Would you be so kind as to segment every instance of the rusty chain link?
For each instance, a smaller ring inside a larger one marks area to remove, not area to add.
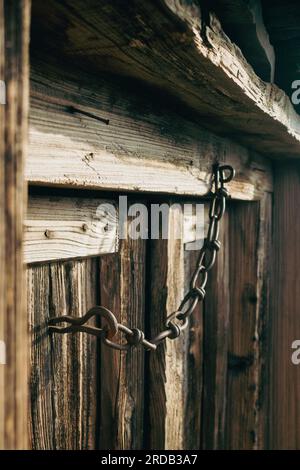
[[[221,247],[221,243],[218,239],[220,222],[225,212],[226,206],[226,201],[229,196],[228,191],[224,185],[233,179],[235,174],[234,170],[231,166],[215,164],[213,167],[212,194],[209,211],[209,226],[207,236],[199,253],[197,265],[191,278],[189,290],[181,302],[178,309],[167,317],[165,324],[165,329],[156,336],[150,340],[145,339],[145,335],[143,331],[137,328],[130,328],[119,323],[113,313],[105,307],[99,306],[94,307],[81,317],[63,316],[53,318],[49,320],[49,330],[53,333],[85,332],[99,337],[104,344],[114,349],[125,351],[131,348],[141,345],[147,350],[155,350],[159,344],[167,338],[174,340],[179,337],[184,329],[188,326],[189,319],[199,302],[203,301],[206,293],[205,289],[208,278],[208,273],[215,264],[217,253]],[[105,321],[105,325],[101,328],[84,325],[88,320],[97,315]],[[120,343],[113,340],[119,332],[125,336],[125,343]],[[70,326],[55,326],[59,323],[66,323]]]

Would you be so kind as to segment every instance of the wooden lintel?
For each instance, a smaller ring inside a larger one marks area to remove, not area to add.
[[[37,44],[36,50],[42,49],[44,57],[57,58],[61,64],[74,63],[80,68],[80,83],[84,85],[81,70],[97,71],[98,78],[105,71],[137,79],[152,86],[177,99],[178,109],[183,103],[196,112],[207,128],[223,136],[232,136],[251,149],[275,158],[300,157],[300,119],[287,95],[276,86],[260,79],[246,60],[241,51],[224,33],[215,14],[208,15],[207,22],[203,21],[203,13],[197,0],[162,0],[155,2],[131,1],[124,10],[118,2],[96,2],[92,0],[76,0],[61,2],[50,0],[46,4],[34,1],[33,12],[32,45]]]
[[[80,84],[76,77],[76,69],[65,67],[62,72],[56,64],[47,64],[43,62],[34,62],[32,66],[29,158],[26,167],[26,176],[30,184],[37,185],[133,192],[145,192],[199,196],[207,195],[210,188],[212,165],[215,161],[225,162],[233,165],[237,175],[229,189],[234,199],[259,200],[263,191],[272,191],[272,180],[269,162],[254,152],[229,139],[220,137],[202,127],[202,123],[193,115],[188,116],[165,100],[144,88],[132,89],[130,83],[109,77],[100,77],[81,72]],[[89,116],[93,115],[109,120],[109,125]],[[81,112],[70,112],[71,107]]]

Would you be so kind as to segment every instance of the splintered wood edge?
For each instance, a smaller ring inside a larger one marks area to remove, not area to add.
[[[269,157],[276,155],[300,157],[300,118],[286,93],[274,84],[265,82],[256,75],[252,67],[246,60],[238,46],[231,42],[224,32],[217,17],[214,13],[210,12],[210,24],[206,26],[207,45],[203,40],[203,26],[201,22],[201,9],[196,2],[179,2],[175,0],[162,0],[171,13],[186,26],[193,39],[192,53],[198,57],[198,66],[203,65],[206,75],[215,77],[210,90],[216,87],[215,91],[222,91],[233,100],[240,102],[242,112],[235,119],[236,134],[245,139],[245,143],[253,146],[256,139],[255,150],[265,153],[268,146]],[[233,120],[229,113],[228,120]],[[262,140],[260,149],[259,139]]]

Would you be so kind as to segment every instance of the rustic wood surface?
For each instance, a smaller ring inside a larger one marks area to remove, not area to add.
[[[62,262],[31,267],[27,269],[28,310],[31,336],[30,412],[31,444],[33,449],[93,449],[96,445],[97,399],[98,394],[97,363],[98,351],[96,338],[82,333],[62,335],[56,334],[51,335],[48,331],[48,320],[53,317],[62,315],[83,316],[89,308],[98,304],[97,294],[98,290],[98,259]]]
[[[6,89],[6,105],[0,104],[0,185],[1,189],[0,200],[0,271],[1,284],[0,291],[0,340],[6,342],[6,365],[0,365],[0,449],[23,449],[28,447],[27,422],[27,399],[28,395],[27,370],[28,325],[25,308],[25,299],[22,243],[23,233],[23,217],[25,210],[25,187],[23,165],[26,154],[29,74],[28,62],[29,40],[30,0],[13,0],[9,2],[0,1],[0,79],[5,81]]]
[[[199,303],[190,319],[188,332],[187,337],[187,349],[182,358],[187,361],[186,368],[186,376],[184,380],[187,389],[186,392],[185,409],[184,413],[183,444],[184,449],[196,450],[200,448],[202,416],[203,408],[202,404],[203,396],[203,367],[204,363],[203,352],[203,339],[204,335],[203,314],[203,303]],[[184,259],[185,291],[189,288],[189,282],[196,267],[197,257],[194,250],[186,250],[187,246],[185,246]],[[208,221],[205,216],[205,223]]]
[[[5,153],[5,107],[0,104],[0,261],[0,279],[4,279],[5,271],[5,229],[4,231],[5,213],[5,161],[4,157]],[[5,356],[0,362],[0,449],[4,449],[5,417]],[[4,1],[2,0],[0,2],[0,76],[1,80],[4,80],[4,74],[5,62],[4,58],[5,44]],[[0,282],[0,311],[4,313],[0,317],[0,339],[3,343],[2,349],[5,348],[4,342],[5,340],[5,317],[4,312],[6,307],[5,296],[5,287],[4,282]]]
[[[263,191],[272,189],[272,181],[269,163],[255,153],[228,139],[219,137],[201,127],[204,123],[198,117],[169,101],[163,96],[140,85],[135,87],[133,82],[81,72],[79,82],[77,78],[77,70],[66,66],[62,70],[59,63],[50,65],[53,59],[47,58],[43,60],[33,58],[31,83],[30,146],[26,169],[26,177],[31,184],[97,189],[174,193],[186,195],[203,195],[208,192],[212,165],[216,160],[232,164],[236,168],[237,176],[229,186],[233,198],[250,200],[260,198]],[[109,119],[109,125],[77,112],[70,112],[70,106],[98,117]]]
[[[272,339],[271,392],[271,417],[269,429],[270,449],[300,449],[300,413],[299,409],[300,375],[299,365],[293,364],[291,358],[293,352],[292,343],[300,338],[299,298],[300,294],[299,286],[300,278],[300,250],[299,246],[300,228],[299,208],[300,196],[300,169],[299,164],[291,163],[284,165],[279,163],[275,168],[276,189],[274,195],[274,239],[272,287],[271,293],[272,311]]]
[[[270,300],[271,294],[272,258],[273,228],[273,195],[267,192],[259,203],[259,227],[257,251],[257,263],[258,267],[256,288],[258,301],[256,310],[257,326],[258,353],[257,364],[257,373],[258,391],[257,395],[256,448],[260,450],[268,448],[268,433],[270,421],[270,377],[272,373],[271,364],[271,333],[272,313]]]
[[[48,56],[60,55],[60,60],[74,62],[80,67],[98,72],[109,71],[142,80],[170,95],[174,96],[197,112],[204,125],[214,132],[234,137],[253,149],[269,156],[285,158],[289,156],[299,157],[300,143],[300,129],[299,118],[286,94],[276,86],[262,81],[246,61],[238,47],[229,40],[222,30],[215,15],[210,15],[208,25],[203,24],[202,12],[198,1],[161,0],[156,2],[133,1],[120,8],[120,2],[100,2],[96,0],[68,0],[62,3],[55,0],[49,0],[47,4],[33,1],[33,18],[32,41]]]
[[[101,397],[100,440],[99,444],[101,449],[139,449],[143,448],[144,428],[144,391],[146,378],[144,374],[144,350],[140,348],[134,348],[127,352],[115,351],[104,346],[101,349]],[[100,262],[100,290],[101,304],[112,310],[120,323],[130,327],[136,327],[145,331],[145,299],[146,265],[146,241],[141,239],[135,240],[129,238],[120,242],[119,254],[102,256]]]
[[[178,307],[195,259],[179,241],[123,241],[118,254],[105,255],[101,260],[89,259],[31,266],[27,270],[28,308],[31,338],[30,413],[31,446],[36,449],[149,448],[211,448],[258,449],[266,447],[266,437],[271,448],[299,448],[299,416],[297,402],[300,387],[297,367],[291,364],[291,345],[300,327],[297,315],[299,275],[299,224],[297,213],[299,194],[299,168],[298,164],[276,165],[274,271],[272,289],[272,363],[270,368],[268,342],[270,335],[269,288],[272,205],[272,179],[270,163],[255,152],[278,158],[299,157],[299,120],[286,95],[275,86],[260,81],[239,51],[225,36],[214,14],[203,31],[202,14],[197,2],[170,0],[155,2],[132,2],[121,16],[114,3],[105,6],[96,0],[34,2],[32,39],[45,53],[45,59],[33,56],[30,149],[25,178],[32,184],[38,185],[206,196],[211,165],[216,159],[237,166],[238,176],[229,189],[234,198],[257,202],[233,202],[221,236],[229,250],[224,251],[211,278],[203,320],[201,307],[192,321],[190,332],[175,342],[169,341],[145,362],[143,350],[134,350],[125,355],[98,346],[96,339],[83,334],[50,337],[47,328],[48,318],[65,313],[81,316],[90,307],[100,302],[113,309],[124,323],[156,333],[168,313]],[[0,448],[15,449],[27,447],[27,318],[24,307],[22,233],[24,214],[24,190],[23,163],[26,152],[28,85],[29,0],[0,1],[0,79],[6,79],[7,103],[0,111],[0,275],[6,280],[0,287],[0,340],[6,340],[6,366],[0,365]],[[180,213],[173,210],[169,228],[184,224]],[[111,75],[98,75],[103,70],[124,75],[122,83]],[[229,309],[225,288],[229,284]],[[272,419],[269,425],[268,395]],[[233,134],[240,144],[231,141]],[[215,288],[221,288],[214,299]],[[270,391],[266,382],[271,377]],[[140,85],[142,79],[149,87]]]
[[[272,219],[272,198],[270,194],[266,194],[259,203],[230,203],[221,229],[220,238],[223,242],[215,267],[210,274],[204,311],[204,356],[202,438],[201,444],[204,449],[264,449],[267,445],[269,410],[269,395],[270,353],[269,349],[270,333],[270,262]]]
[[[239,50],[226,37],[213,14],[203,31],[202,12],[194,2],[163,1],[155,3],[133,2],[122,17],[113,3],[105,8],[92,0],[59,3],[51,0],[42,9],[36,0],[33,10],[33,45],[42,28],[41,44],[46,58],[33,54],[31,82],[30,154],[25,175],[31,184],[120,191],[172,193],[182,195],[207,195],[211,165],[217,159],[237,167],[237,177],[229,188],[233,198],[261,202],[233,204],[221,233],[225,248],[211,277],[204,309],[200,307],[192,321],[190,332],[175,342],[169,341],[147,359],[145,371],[143,350],[133,350],[127,355],[102,347],[100,365],[94,372],[89,391],[99,402],[91,401],[91,408],[80,412],[86,416],[80,432],[73,435],[59,420],[53,422],[53,429],[36,429],[39,418],[35,402],[32,434],[37,446],[63,447],[68,446],[120,449],[150,448],[264,448],[267,407],[266,373],[268,369],[266,339],[268,335],[268,248],[270,240],[271,200],[267,192],[272,191],[271,166],[254,151],[277,157],[297,156],[299,152],[299,120],[285,95],[274,86],[262,82],[245,61]],[[70,263],[74,268],[82,263],[92,263],[97,274],[84,290],[90,299],[111,307],[121,321],[152,333],[159,329],[166,315],[176,308],[187,286],[188,276],[195,260],[179,241],[129,241],[121,242],[120,253],[101,256],[99,275],[95,260]],[[29,279],[36,284],[45,285],[58,304],[69,308],[74,299],[61,300],[67,283],[64,263],[29,267]],[[79,418],[63,400],[56,406],[76,428]],[[182,215],[173,211],[169,228],[183,224]],[[123,81],[105,73],[98,74],[102,71],[123,74]],[[85,363],[86,357],[77,356],[76,368]],[[44,304],[35,288],[36,303]],[[232,142],[233,128],[235,138],[246,147]],[[57,56],[57,41],[64,45]],[[31,307],[31,315],[38,316],[37,308]],[[63,393],[56,381],[57,397]],[[67,343],[77,339],[53,339]],[[76,387],[73,377],[67,387]],[[140,78],[151,87],[141,85]]]
[[[46,326],[49,316],[67,313],[82,315],[90,306],[100,303],[113,311],[122,324],[143,329],[148,338],[160,330],[167,315],[177,308],[188,285],[197,258],[194,251],[186,251],[188,244],[181,240],[121,240],[119,253],[100,256],[100,270],[97,260],[91,260],[46,264],[28,267],[28,282],[30,323],[33,334],[31,388],[31,432],[33,448],[91,448],[95,445],[103,449],[137,449],[142,448],[169,449],[264,448],[266,444],[269,390],[267,386],[269,321],[268,306],[268,248],[270,244],[271,212],[271,196],[267,194],[261,202],[230,202],[229,212],[222,221],[220,238],[223,243],[217,262],[209,277],[205,303],[197,308],[191,320],[189,328],[178,341],[167,340],[155,353],[147,353],[147,360],[144,366],[144,351],[140,349],[121,354],[102,345],[100,356],[93,338],[84,335],[48,336]],[[169,220],[169,233],[183,229],[185,220],[182,211],[173,206]],[[72,397],[79,393],[81,398],[74,403]],[[186,241],[191,242],[190,231]],[[81,378],[74,376],[78,370]],[[67,377],[62,386],[62,377]]]
[[[160,345],[155,354],[149,355],[149,421],[148,444],[151,449],[182,449],[184,444],[187,366],[186,362],[187,338],[184,334],[175,341],[168,340]],[[174,233],[178,230],[182,231],[183,225],[183,216],[180,208],[174,206],[169,212],[168,240],[151,240],[151,269],[150,316],[149,320],[151,336],[154,336],[163,329],[167,316],[177,309],[185,292],[184,259],[184,246],[181,239],[174,239]]]
[[[259,206],[248,203],[242,205],[236,204],[230,215],[230,238],[229,253],[232,258],[230,266],[230,285],[229,298],[230,314],[229,318],[230,328],[228,342],[228,375],[226,417],[226,447],[230,449],[253,449],[256,445],[256,407],[258,387],[256,374],[257,362],[257,350],[258,346],[256,308],[258,299],[256,286],[257,278],[257,251],[259,223]]]
[[[234,204],[230,213],[230,244],[229,248],[230,258],[230,289],[229,293],[230,301],[228,355],[228,372],[226,424],[226,435],[225,446],[230,449],[254,449],[265,448],[265,436],[267,397],[265,372],[266,364],[266,346],[268,339],[266,328],[269,319],[268,302],[266,298],[269,274],[267,270],[268,252],[270,245],[270,199],[266,198],[261,204],[257,203]]]
[[[201,426],[202,434],[201,447],[204,449],[225,449],[225,443],[226,395],[227,379],[227,362],[229,330],[229,303],[230,299],[229,284],[230,279],[229,274],[229,216],[227,212],[221,222],[219,241],[220,240],[222,245],[217,257],[216,263],[213,269],[209,274],[209,278],[207,286],[207,294],[204,303],[204,328],[203,335],[204,339],[203,360],[203,397],[202,407],[203,413]]]
[[[102,199],[43,197],[30,196],[28,203],[27,215],[24,226],[24,262],[30,263],[71,258],[93,256],[108,253],[112,253],[118,251],[118,219],[117,208],[114,202]]]

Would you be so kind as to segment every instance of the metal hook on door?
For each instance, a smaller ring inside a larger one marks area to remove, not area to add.
[[[58,333],[62,334],[72,332],[85,332],[96,336],[101,338],[105,336],[107,339],[112,339],[118,331],[118,323],[115,317],[112,312],[104,307],[100,306],[95,306],[88,311],[84,316],[80,317],[75,317],[66,315],[58,317],[55,317],[49,320],[49,331],[54,333]],[[98,316],[106,320],[107,324],[104,328],[100,328],[93,326],[86,326],[85,323],[93,317]],[[59,323],[66,323],[70,326],[55,326]]]
[[[98,337],[108,346],[118,350],[127,350],[131,347],[141,344],[148,350],[156,350],[156,345],[146,340],[142,331],[137,328],[131,329],[123,325],[119,324],[114,314],[106,308],[102,306],[96,306],[91,309],[82,317],[74,317],[66,315],[50,319],[48,323],[50,332],[63,334],[67,333],[84,332]],[[105,320],[107,324],[102,328],[86,325],[84,324],[96,315]],[[124,332],[127,342],[126,344],[119,344],[111,341],[118,332]],[[60,323],[66,323],[70,326],[56,326]]]

